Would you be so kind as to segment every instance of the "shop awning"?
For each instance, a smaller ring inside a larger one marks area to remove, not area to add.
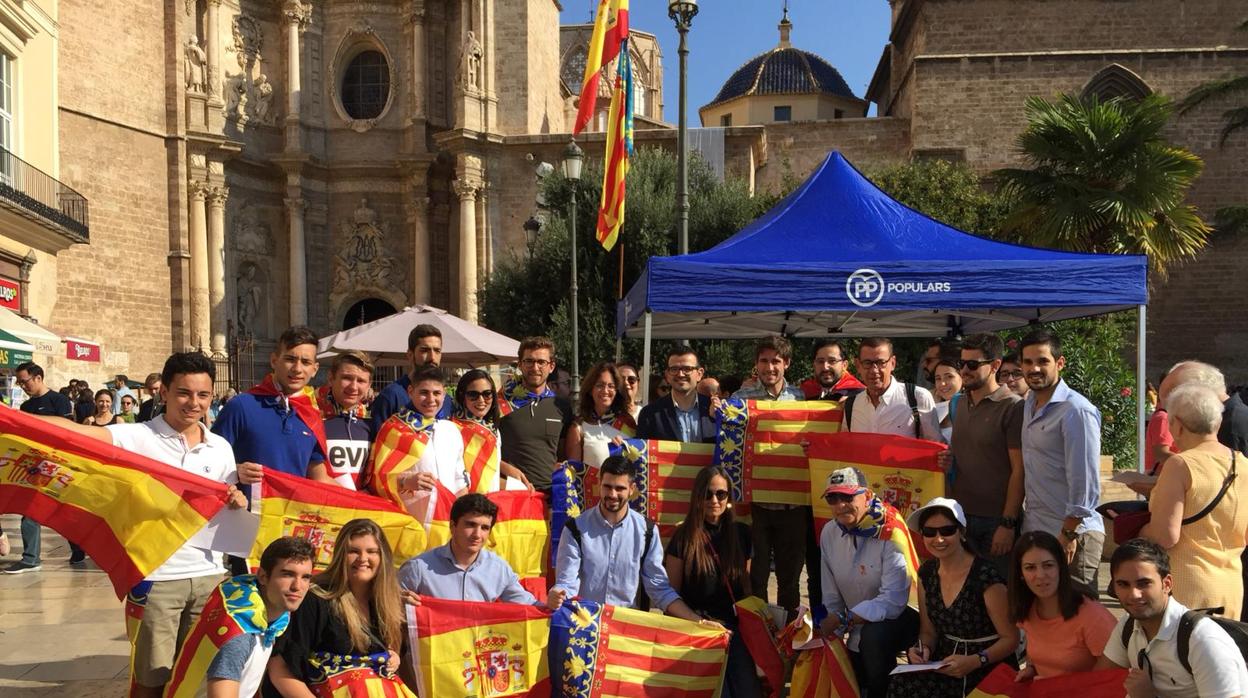
[[[7,309],[0,307],[0,330],[15,336],[33,346],[35,352],[51,354],[59,354],[62,342],[61,337]]]
[[[0,330],[0,368],[14,368],[23,363],[33,360],[34,346],[7,332]]]

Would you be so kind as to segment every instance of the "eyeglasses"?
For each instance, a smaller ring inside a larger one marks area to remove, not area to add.
[[[1020,369],[1015,371],[999,371],[997,375],[998,379],[1003,380],[1016,380],[1024,377],[1024,373]]]
[[[891,361],[893,357],[890,357],[886,359],[859,359],[860,362],[865,369],[881,369],[887,365]]]
[[[695,371],[699,370],[699,366],[667,366],[667,372],[674,374],[690,374]]]
[[[856,495],[852,495],[841,493],[828,493],[824,498],[827,503],[832,506],[836,506],[840,504],[847,504],[852,502]]]
[[[613,391],[617,389],[614,383],[604,383],[600,382],[593,385],[594,389],[599,390],[609,390]]]
[[[537,367],[540,368],[544,368],[552,363],[552,361],[545,359],[525,358],[520,361],[521,365],[527,368]]]
[[[621,379],[626,383],[631,385],[633,384],[637,384],[639,381],[638,377],[634,376],[625,376]]]
[[[926,526],[922,527],[920,531],[923,537],[928,538],[933,538],[938,535],[945,538],[950,538],[957,534],[959,530],[959,525],[946,525],[948,526],[930,527]]]
[[[993,360],[959,360],[958,363],[959,368],[965,368],[975,372],[977,370],[982,366],[991,364]]]
[[[482,399],[488,401],[493,400],[496,391],[490,390],[484,390],[480,391],[472,390],[466,390],[464,393],[465,398],[469,400],[477,400]]]
[[[707,500],[713,498],[721,502],[726,501],[730,494],[728,490],[719,489],[721,490],[708,490],[706,493]]]

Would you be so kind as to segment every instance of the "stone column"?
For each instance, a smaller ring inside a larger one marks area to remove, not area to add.
[[[203,182],[193,180],[188,183],[190,204],[189,221],[189,236],[191,260],[190,279],[191,307],[191,348],[208,349],[210,330],[209,295],[208,281],[209,273],[208,248],[205,208],[207,188]]]
[[[479,279],[485,278],[490,271],[488,260],[490,253],[489,233],[488,198],[489,189],[484,186],[478,191],[477,202],[477,271]]]
[[[476,323],[477,259],[476,196],[479,186],[476,181],[460,178],[454,181],[455,191],[460,200],[459,223],[459,306],[460,316],[471,322]]]
[[[413,191],[413,198],[410,208],[409,224],[412,232],[412,303],[425,304],[431,303],[430,262],[430,243],[428,227],[430,201],[423,186]]]
[[[224,210],[228,194],[225,187],[213,187],[207,194],[207,243],[209,312],[211,337],[210,345],[213,356],[225,356],[226,350],[227,320],[228,316],[226,298]]]
[[[205,37],[207,62],[206,73],[206,86],[209,97],[219,101],[223,101],[220,77],[221,65],[220,61],[219,10],[223,0],[207,0],[207,9],[205,21]]]
[[[425,58],[426,50],[424,21],[425,17],[424,0],[413,0],[410,18],[412,25],[412,53],[411,57],[412,73],[412,100],[412,119],[427,119],[427,113],[425,94]]]
[[[285,202],[289,215],[289,277],[290,299],[289,325],[305,325],[307,321],[307,293],[304,225],[304,200],[299,198],[286,198]]]
[[[283,7],[283,16],[285,21],[287,37],[287,99],[286,130],[287,150],[301,150],[300,114],[301,110],[301,57],[300,34],[309,21],[311,10],[310,5],[305,5],[299,0],[288,0]]]

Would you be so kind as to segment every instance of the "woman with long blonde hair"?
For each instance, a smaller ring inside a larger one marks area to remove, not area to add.
[[[328,698],[342,691],[333,687],[335,676],[350,672],[352,684],[365,691],[372,684],[388,684],[402,696],[413,696],[397,677],[403,634],[403,611],[396,571],[385,534],[376,523],[368,519],[355,519],[343,526],[335,540],[333,555],[327,569],[316,577],[312,591],[293,615],[289,628],[269,663],[268,676],[277,695],[287,698]]]

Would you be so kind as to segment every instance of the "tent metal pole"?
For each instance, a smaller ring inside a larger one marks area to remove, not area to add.
[[[1146,472],[1147,455],[1145,451],[1146,446],[1145,432],[1146,389],[1147,383],[1145,370],[1146,364],[1146,305],[1140,304],[1138,308],[1137,339],[1137,386],[1136,391],[1137,401],[1137,465],[1139,472]]]
[[[650,367],[651,361],[652,323],[652,311],[646,310],[644,317],[644,327],[643,338],[644,344],[642,365],[641,368],[641,397],[644,403],[649,399],[650,391],[649,393],[651,371]]]

